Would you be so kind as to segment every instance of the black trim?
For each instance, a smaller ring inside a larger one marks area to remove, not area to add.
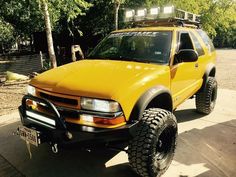
[[[209,76],[212,70],[215,70],[215,74],[216,73],[216,69],[215,64],[211,63],[207,66],[207,68],[203,76],[203,82],[202,86],[199,90],[198,92],[199,92],[203,91],[206,87]],[[216,76],[211,76],[214,77]]]
[[[147,107],[150,102],[155,98],[160,95],[165,93],[169,95],[171,99],[171,94],[169,90],[163,86],[155,86],[147,91],[139,98],[134,107],[131,113],[130,119],[131,123],[133,121],[140,120],[144,111]],[[173,105],[171,105],[171,107],[169,111],[172,111]],[[171,101],[172,104],[172,99]]]

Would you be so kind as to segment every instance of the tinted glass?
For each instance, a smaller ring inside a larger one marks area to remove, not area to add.
[[[167,63],[169,62],[171,47],[172,32],[124,32],[122,33],[112,33],[101,42],[90,54],[87,58],[94,59],[103,59],[116,60],[133,61],[144,62],[163,63]]]
[[[199,56],[201,56],[205,54],[203,49],[196,36],[191,32],[190,33],[193,40],[193,42],[197,51]]]
[[[209,52],[211,52],[215,50],[215,49],[211,40],[205,32],[201,30],[196,30],[197,32],[200,36],[205,44],[208,48]]]
[[[186,49],[193,49],[193,45],[191,39],[189,35],[189,33],[185,32],[181,32],[180,35],[179,46],[179,50]]]

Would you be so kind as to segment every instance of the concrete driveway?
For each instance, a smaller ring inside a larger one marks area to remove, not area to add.
[[[208,116],[198,115],[195,110],[194,100],[188,100],[175,112],[179,125],[179,131],[178,144],[175,157],[170,168],[162,177],[235,177],[236,171],[236,91],[220,89],[218,95],[216,107],[213,113]],[[30,161],[25,143],[17,137],[11,134],[19,124],[17,112],[10,115],[0,117],[0,177],[18,176],[37,177],[117,177],[138,177],[131,169],[128,164],[127,155],[123,152],[119,152],[107,149],[100,149],[89,151],[73,148],[68,148],[57,154],[52,154],[48,145],[43,145],[38,148],[32,147],[33,158]]]

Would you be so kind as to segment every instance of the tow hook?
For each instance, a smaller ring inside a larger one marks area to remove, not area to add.
[[[52,152],[56,154],[57,152],[58,154],[58,144],[54,143],[56,144],[54,144],[51,146]]]
[[[65,134],[68,139],[70,140],[74,137],[73,136],[68,130]]]

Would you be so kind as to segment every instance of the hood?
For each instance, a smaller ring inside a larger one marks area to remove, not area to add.
[[[48,91],[52,92],[78,96],[83,96],[101,98],[112,99],[116,92],[117,92],[123,88],[124,89],[143,80],[150,80],[150,75],[157,75],[166,71],[169,66],[161,65],[124,61],[100,60],[83,60],[75,62],[53,69],[52,69],[39,75],[33,79],[30,84],[38,88]]]

